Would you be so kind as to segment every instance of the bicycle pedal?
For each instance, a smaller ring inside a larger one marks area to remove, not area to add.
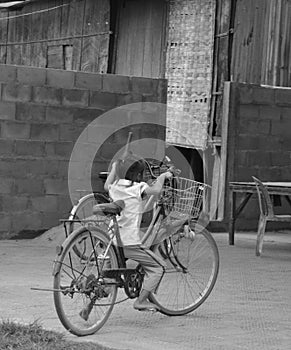
[[[79,313],[79,315],[83,320],[87,321],[89,317],[89,312],[88,314],[87,310],[83,309],[85,310],[81,310]]]
[[[86,306],[79,312],[79,316],[84,320],[87,321],[89,318],[89,316],[93,308],[94,303],[91,301],[90,301],[87,306]]]

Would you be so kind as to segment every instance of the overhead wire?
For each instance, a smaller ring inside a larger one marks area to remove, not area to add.
[[[49,8],[41,10],[34,11],[29,13],[19,14],[20,15],[9,16],[1,18],[0,17],[0,21],[3,20],[9,20],[22,17],[31,15],[36,14],[42,13],[57,9],[63,7],[71,5],[69,4],[71,3],[67,3],[65,4],[64,4]]]

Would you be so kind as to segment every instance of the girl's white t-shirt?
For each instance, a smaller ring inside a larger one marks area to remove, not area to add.
[[[124,201],[125,205],[124,209],[122,211],[120,216],[117,216],[117,220],[119,227],[120,232],[121,240],[124,246],[138,245],[141,244],[140,227],[143,211],[145,203],[142,198],[142,194],[149,186],[144,182],[139,183],[124,179],[119,179],[112,184],[108,186],[110,196],[113,201],[122,200]]]

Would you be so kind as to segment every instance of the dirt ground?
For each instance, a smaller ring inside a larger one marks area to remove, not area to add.
[[[27,323],[37,320],[46,328],[64,332],[68,338],[83,342],[92,341],[119,350],[191,350],[242,350],[291,350],[291,232],[268,233],[266,237],[263,254],[260,258],[255,256],[255,233],[244,233],[236,234],[235,246],[228,246],[228,237],[226,233],[213,234],[219,248],[221,267],[216,286],[207,301],[193,313],[179,317],[168,317],[158,313],[139,313],[132,308],[132,299],[116,306],[108,321],[100,331],[94,335],[80,338],[70,335],[62,326],[55,311],[51,292],[35,291],[30,288],[51,288],[53,280],[51,275],[56,245],[62,242],[65,237],[59,226],[34,239],[0,241],[1,286],[0,293],[0,310],[1,318]]]

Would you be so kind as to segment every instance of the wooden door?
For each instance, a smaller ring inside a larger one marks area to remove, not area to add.
[[[113,49],[114,53],[111,72],[116,74],[157,78],[164,77],[165,70],[166,20],[167,6],[165,0],[126,0],[122,1],[118,1],[116,5],[118,5]]]

